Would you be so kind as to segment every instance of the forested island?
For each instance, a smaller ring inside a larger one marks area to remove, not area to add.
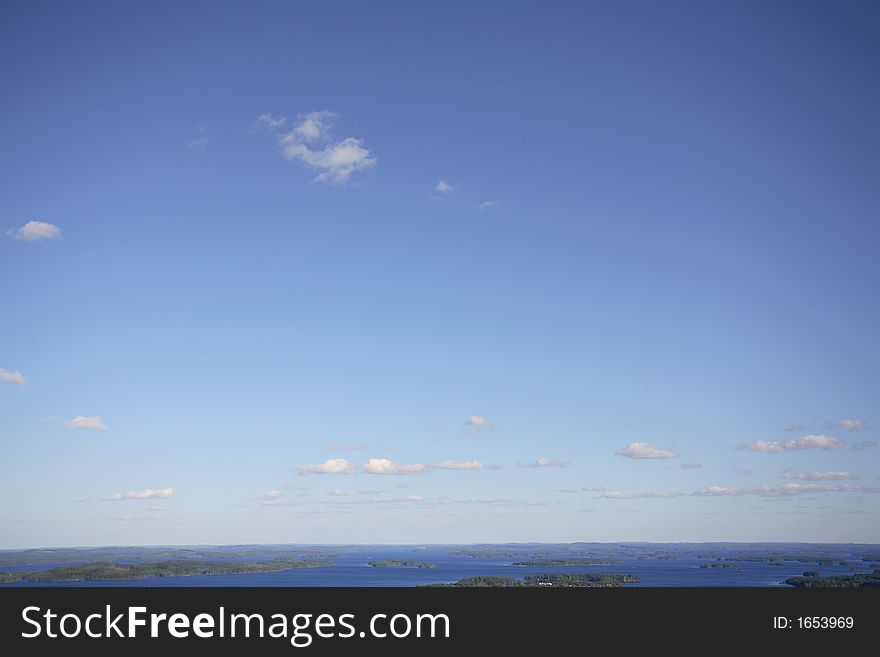
[[[880,587],[880,569],[876,569],[872,572],[844,575],[820,576],[818,572],[812,571],[806,571],[802,576],[785,579],[784,583],[794,587],[813,588],[873,588]]]
[[[421,562],[412,560],[375,560],[368,562],[368,565],[374,567],[398,567],[421,568],[435,568],[437,564]]]
[[[36,572],[20,573],[12,573],[13,578],[4,581],[57,582],[116,580],[135,580],[153,577],[175,577],[199,575],[235,575],[261,573],[274,573],[296,568],[315,568],[335,565],[331,562],[320,560],[303,560],[248,562],[188,560],[170,560],[161,562],[124,563],[100,562],[85,564],[67,565]]]
[[[432,584],[426,586],[435,587],[480,588],[489,587],[618,587],[626,583],[634,583],[639,581],[638,577],[627,574],[607,574],[578,573],[574,574],[553,574],[527,575],[523,579],[501,576],[478,576],[465,578],[449,584]]]
[[[519,561],[512,564],[514,566],[581,566],[611,564],[620,563],[620,561],[608,558],[578,557],[570,557],[566,558],[534,558],[527,561]]]

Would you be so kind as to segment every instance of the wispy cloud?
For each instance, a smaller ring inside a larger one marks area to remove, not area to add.
[[[150,499],[165,499],[171,497],[174,491],[172,487],[157,489],[148,489],[137,492],[132,491],[122,492],[118,492],[108,497],[100,498],[104,501],[124,501]]]
[[[822,434],[815,435],[811,434],[787,441],[769,441],[759,440],[742,446],[742,448],[752,451],[767,453],[778,453],[795,450],[812,449],[828,449],[845,444],[844,441]]]
[[[857,431],[862,430],[866,428],[866,422],[862,420],[856,419],[844,419],[837,422],[837,426],[842,429],[848,431]]]
[[[36,241],[46,239],[60,239],[62,235],[61,230],[58,226],[50,223],[34,220],[30,220],[20,227],[16,229],[9,229],[6,234],[14,239],[25,241]]]
[[[558,460],[546,457],[541,457],[533,461],[526,463],[523,467],[534,468],[564,467],[564,463]]]
[[[102,431],[108,429],[107,425],[103,422],[101,417],[97,416],[81,416],[77,415],[73,419],[68,420],[63,423],[65,427],[75,429],[86,429]]]
[[[190,141],[187,145],[187,150],[204,150],[207,146],[211,140],[206,136],[202,136]]]
[[[297,474],[301,475],[312,474],[353,474],[358,470],[355,464],[345,459],[327,459],[324,463],[299,466],[296,470]]]
[[[336,487],[336,489],[329,490],[327,493],[328,496],[337,497],[347,496],[349,494]]]
[[[877,442],[868,440],[866,441],[860,441],[852,444],[851,447],[853,450],[860,451],[877,447]]]
[[[440,194],[448,195],[455,191],[456,187],[444,180],[440,180],[434,187],[434,191]]]
[[[786,471],[782,473],[784,479],[813,481],[830,480],[855,480],[859,479],[859,475],[844,471],[805,472],[790,471]]]
[[[367,445],[363,443],[349,444],[335,443],[328,446],[328,449],[333,450],[341,451],[356,450],[362,450],[367,448]]]
[[[479,210],[485,210],[497,208],[502,205],[502,201],[498,200],[490,200],[479,203]]]
[[[418,463],[414,464],[404,464],[396,463],[384,458],[372,458],[363,464],[362,469],[365,473],[377,475],[392,475],[415,474],[428,472],[431,468],[427,465]]]
[[[326,111],[316,111],[305,115],[290,131],[278,135],[278,140],[283,156],[289,160],[297,160],[309,167],[320,171],[313,181],[341,185],[347,183],[353,173],[374,167],[377,163],[377,159],[363,144],[362,140],[350,137],[337,141],[331,139],[330,133],[336,118],[334,113]],[[265,114],[257,118],[257,126],[276,132],[286,124],[286,119]]]
[[[440,463],[435,466],[437,469],[448,470],[472,470],[495,469],[499,469],[500,466],[484,465],[480,460],[475,460],[459,462],[451,460],[447,460]]]
[[[283,504],[281,498],[283,494],[281,490],[274,489],[265,493],[256,500],[263,506],[278,506]]]
[[[849,484],[813,484],[790,483],[781,485],[767,485],[743,487],[732,487],[712,486],[698,490],[694,495],[701,496],[731,496],[754,495],[769,497],[827,493],[880,493],[880,487],[876,486],[853,485]]]
[[[751,476],[755,473],[753,470],[742,466],[735,466],[734,469],[737,473],[746,476]]]
[[[19,371],[12,371],[0,368],[0,383],[6,383],[19,386],[23,386],[27,383],[27,379],[24,374]]]
[[[635,492],[613,491],[607,491],[598,497],[602,499],[620,500],[633,499],[656,498],[669,498],[678,497],[682,495],[681,493],[670,492],[666,491],[650,492]]]
[[[682,469],[699,469],[703,467],[703,465],[699,463],[681,463],[679,467]]]
[[[604,487],[599,487],[591,485],[584,485],[581,487],[581,491],[586,492],[596,492],[605,491]]]
[[[785,427],[785,432],[790,433],[803,431],[804,428],[803,425],[796,423],[791,423]]]
[[[616,451],[615,454],[633,459],[668,459],[677,457],[677,453],[671,450],[658,448],[649,443],[643,442],[632,442],[625,448]]]

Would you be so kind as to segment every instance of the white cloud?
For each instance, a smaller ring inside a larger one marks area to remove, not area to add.
[[[699,469],[703,467],[702,464],[698,463],[681,463],[680,466],[681,469]]]
[[[450,194],[456,190],[455,186],[449,183],[444,180],[440,180],[434,187],[435,192],[442,194]]]
[[[470,415],[465,422],[465,426],[466,425],[476,428],[482,428],[488,425],[488,421],[485,417],[477,415]]]
[[[490,200],[479,203],[479,210],[484,210],[493,209],[501,206],[502,202],[499,200]]]
[[[597,492],[604,491],[604,488],[590,485],[583,485],[581,488],[582,491],[587,492]]]
[[[27,382],[27,378],[19,371],[12,371],[0,368],[0,382],[21,386],[25,385]]]
[[[338,488],[337,488],[327,492],[327,496],[339,497],[348,495],[349,494],[345,492]]]
[[[364,148],[362,140],[350,137],[334,142],[330,140],[330,131],[335,118],[335,113],[323,112],[310,112],[290,131],[278,137],[283,156],[289,160],[297,160],[321,172],[314,178],[314,182],[325,182],[333,184],[345,184],[353,173],[376,166],[377,160],[370,151]],[[258,119],[257,123],[274,130],[284,123],[278,123],[279,119],[264,115]]]
[[[767,485],[743,487],[730,487],[712,486],[698,490],[694,495],[701,496],[732,496],[755,495],[768,497],[783,496],[790,496],[802,494],[835,493],[880,493],[880,486],[869,486],[845,484],[810,484],[790,483],[777,486]]]
[[[405,501],[410,502],[418,502],[425,501],[426,498],[424,496],[415,494],[413,494],[405,496]]]
[[[187,149],[192,150],[203,150],[209,144],[210,140],[207,136],[203,136],[190,141],[187,146]]]
[[[64,426],[75,429],[88,429],[102,431],[107,429],[107,425],[102,420],[99,416],[78,416],[64,422]]]
[[[285,117],[275,117],[270,114],[262,114],[257,118],[256,123],[258,127],[264,128],[270,130],[275,130],[284,125],[286,121]]]
[[[301,466],[296,469],[297,474],[301,475],[310,474],[351,474],[355,473],[357,469],[355,464],[345,459],[328,459],[322,464],[314,464]]]
[[[274,499],[280,497],[283,493],[279,490],[275,489],[267,492],[262,496],[266,499]]]
[[[477,460],[458,462],[452,460],[448,460],[440,463],[435,467],[439,469],[452,470],[482,470],[487,467],[481,461]]]
[[[856,431],[865,429],[866,424],[863,420],[855,419],[845,419],[838,422],[837,425],[842,429],[848,431]]]
[[[845,442],[835,438],[821,434],[819,435],[807,435],[794,439],[786,441],[770,441],[758,440],[743,446],[746,449],[753,451],[768,453],[779,453],[792,450],[811,449],[828,449],[845,444]]]
[[[796,423],[792,423],[785,427],[785,432],[791,433],[792,432],[800,432],[805,428],[800,424]]]
[[[627,457],[633,459],[661,459],[676,458],[677,454],[672,450],[658,448],[649,443],[641,442],[632,442],[625,448],[616,451],[615,454]]]
[[[618,491],[609,491],[599,496],[600,498],[605,499],[621,500],[630,499],[655,498],[669,498],[682,496],[680,493],[676,493],[664,491],[654,492],[647,492],[637,493]]]
[[[786,471],[781,475],[786,479],[811,481],[830,480],[855,480],[859,478],[858,475],[843,471],[806,472]]]
[[[383,458],[371,458],[362,467],[364,472],[371,474],[384,475],[394,475],[424,473],[430,470],[430,466],[423,464],[399,464]]]
[[[329,450],[336,450],[340,451],[347,450],[362,450],[367,448],[367,445],[362,443],[348,444],[335,443],[328,446]]]
[[[276,490],[271,490],[265,493],[259,498],[257,500],[262,506],[278,506],[284,504],[281,500],[282,494],[280,490],[274,489]]]
[[[143,491],[137,492],[130,491],[126,492],[118,492],[108,497],[100,498],[104,501],[120,501],[150,499],[165,499],[171,497],[174,491],[172,487],[158,489],[147,489]]]
[[[56,225],[49,223],[40,221],[30,220],[17,229],[10,229],[6,234],[15,239],[26,241],[35,241],[45,239],[61,239],[61,229]]]
[[[562,467],[564,464],[558,460],[546,457],[541,457],[526,464],[525,467],[534,468]]]

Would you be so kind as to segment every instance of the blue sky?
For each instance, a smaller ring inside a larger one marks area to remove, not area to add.
[[[262,542],[677,541],[726,540],[880,541],[878,282],[880,278],[880,119],[878,6],[871,2],[321,3],[6,3],[0,10],[0,74],[4,90],[0,136],[0,309],[0,546]]]

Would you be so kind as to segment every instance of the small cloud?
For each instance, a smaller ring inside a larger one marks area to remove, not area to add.
[[[27,383],[27,379],[24,374],[19,371],[12,371],[0,368],[0,383],[6,383],[19,386],[23,386]]]
[[[171,497],[174,491],[172,487],[158,489],[147,489],[143,491],[137,492],[130,491],[126,492],[118,492],[108,497],[100,498],[104,501],[123,501],[149,499],[165,499]]]
[[[746,476],[752,476],[754,473],[754,471],[748,468],[740,466],[735,466],[734,470],[739,474]]]
[[[636,493],[619,491],[609,491],[599,496],[602,499],[622,500],[631,499],[656,498],[669,498],[682,496],[680,493],[669,492],[665,491]]]
[[[681,465],[680,463],[680,468],[685,469],[699,469],[703,467],[702,464],[698,463],[682,463]]]
[[[158,512],[164,511],[166,508],[162,506],[156,505],[152,505],[148,507],[148,510]]]
[[[785,432],[789,433],[794,432],[798,432],[803,431],[804,427],[800,424],[796,423],[792,423],[785,427]]]
[[[54,421],[56,417],[52,416],[48,416],[39,421],[42,424],[49,423]]]
[[[448,460],[442,462],[435,466],[437,469],[452,470],[482,470],[488,468],[481,461],[477,460],[458,462],[452,460]],[[487,466],[490,468],[498,466]]]
[[[286,121],[286,117],[275,117],[270,114],[262,114],[257,118],[256,123],[257,127],[270,130],[275,130],[283,126]]]
[[[371,168],[376,165],[377,160],[373,154],[363,146],[362,140],[350,137],[334,142],[330,141],[330,131],[337,115],[331,112],[321,111],[308,113],[292,130],[279,137],[279,143],[283,156],[288,160],[298,160],[308,166],[321,172],[312,181],[341,185],[346,184],[353,173]],[[261,122],[260,117],[257,124],[274,129],[283,125],[274,118],[268,118]]]
[[[562,467],[565,465],[563,463],[555,459],[545,457],[541,457],[524,465],[526,466],[524,467],[535,468]]]
[[[851,447],[853,450],[860,451],[877,447],[877,442],[868,440],[869,441],[860,441],[852,444]]]
[[[455,191],[456,187],[449,183],[444,180],[440,180],[434,187],[434,191],[440,194],[450,194]]]
[[[497,208],[501,206],[502,202],[499,200],[490,200],[479,203],[479,210],[485,210]]]
[[[677,454],[671,450],[658,448],[649,443],[641,442],[632,442],[625,448],[616,451],[615,454],[634,459],[663,459],[676,458]]]
[[[822,434],[818,435],[808,435],[787,441],[768,441],[760,440],[744,445],[742,448],[754,451],[768,453],[779,453],[792,450],[813,449],[828,449],[845,444],[845,442],[835,438]]]
[[[267,492],[263,495],[263,499],[274,499],[278,498],[282,496],[282,491],[275,489]]]
[[[327,492],[327,496],[339,497],[343,496],[347,496],[349,494],[337,488]]]
[[[106,430],[108,427],[99,416],[78,416],[64,422],[64,426],[68,428],[79,429],[88,429],[102,431]]]
[[[25,241],[36,241],[44,239],[61,239],[61,229],[56,225],[42,221],[30,220],[17,229],[10,229],[6,234],[14,239]]]
[[[316,464],[300,466],[296,470],[297,474],[301,475],[310,474],[351,474],[355,473],[357,469],[355,464],[345,459],[328,459],[322,464]]]
[[[367,448],[367,445],[362,443],[350,444],[335,443],[328,446],[328,449],[333,450],[339,451],[354,450],[362,450]]]
[[[483,416],[477,415],[470,415],[464,423],[475,436],[485,431],[493,431],[492,423],[488,419]]]
[[[804,494],[839,493],[880,493],[880,487],[843,484],[810,484],[790,483],[777,486],[766,485],[743,487],[730,487],[712,486],[698,490],[694,495],[699,496],[732,496],[755,495],[766,497],[776,497],[791,496]]]
[[[207,136],[203,136],[190,141],[187,145],[187,150],[204,150],[211,140]]]
[[[426,498],[424,496],[415,494],[410,494],[412,495],[407,495],[404,499],[408,502],[420,502],[425,501]]]
[[[574,488],[562,488],[564,489],[559,489],[555,491],[559,493],[570,494],[578,493],[580,489]]]
[[[828,480],[854,480],[859,479],[859,475],[843,471],[807,472],[786,471],[781,475],[786,479],[813,481]]]
[[[427,472],[430,470],[430,466],[423,464],[399,464],[383,458],[372,458],[362,465],[363,471],[369,474],[382,475],[391,475],[414,474]]]
[[[857,431],[862,430],[866,428],[866,424],[863,420],[855,419],[846,419],[838,421],[837,426],[840,428],[847,431]]]
[[[600,487],[589,485],[584,485],[581,487],[581,491],[586,492],[600,492],[605,490],[604,487]]]

